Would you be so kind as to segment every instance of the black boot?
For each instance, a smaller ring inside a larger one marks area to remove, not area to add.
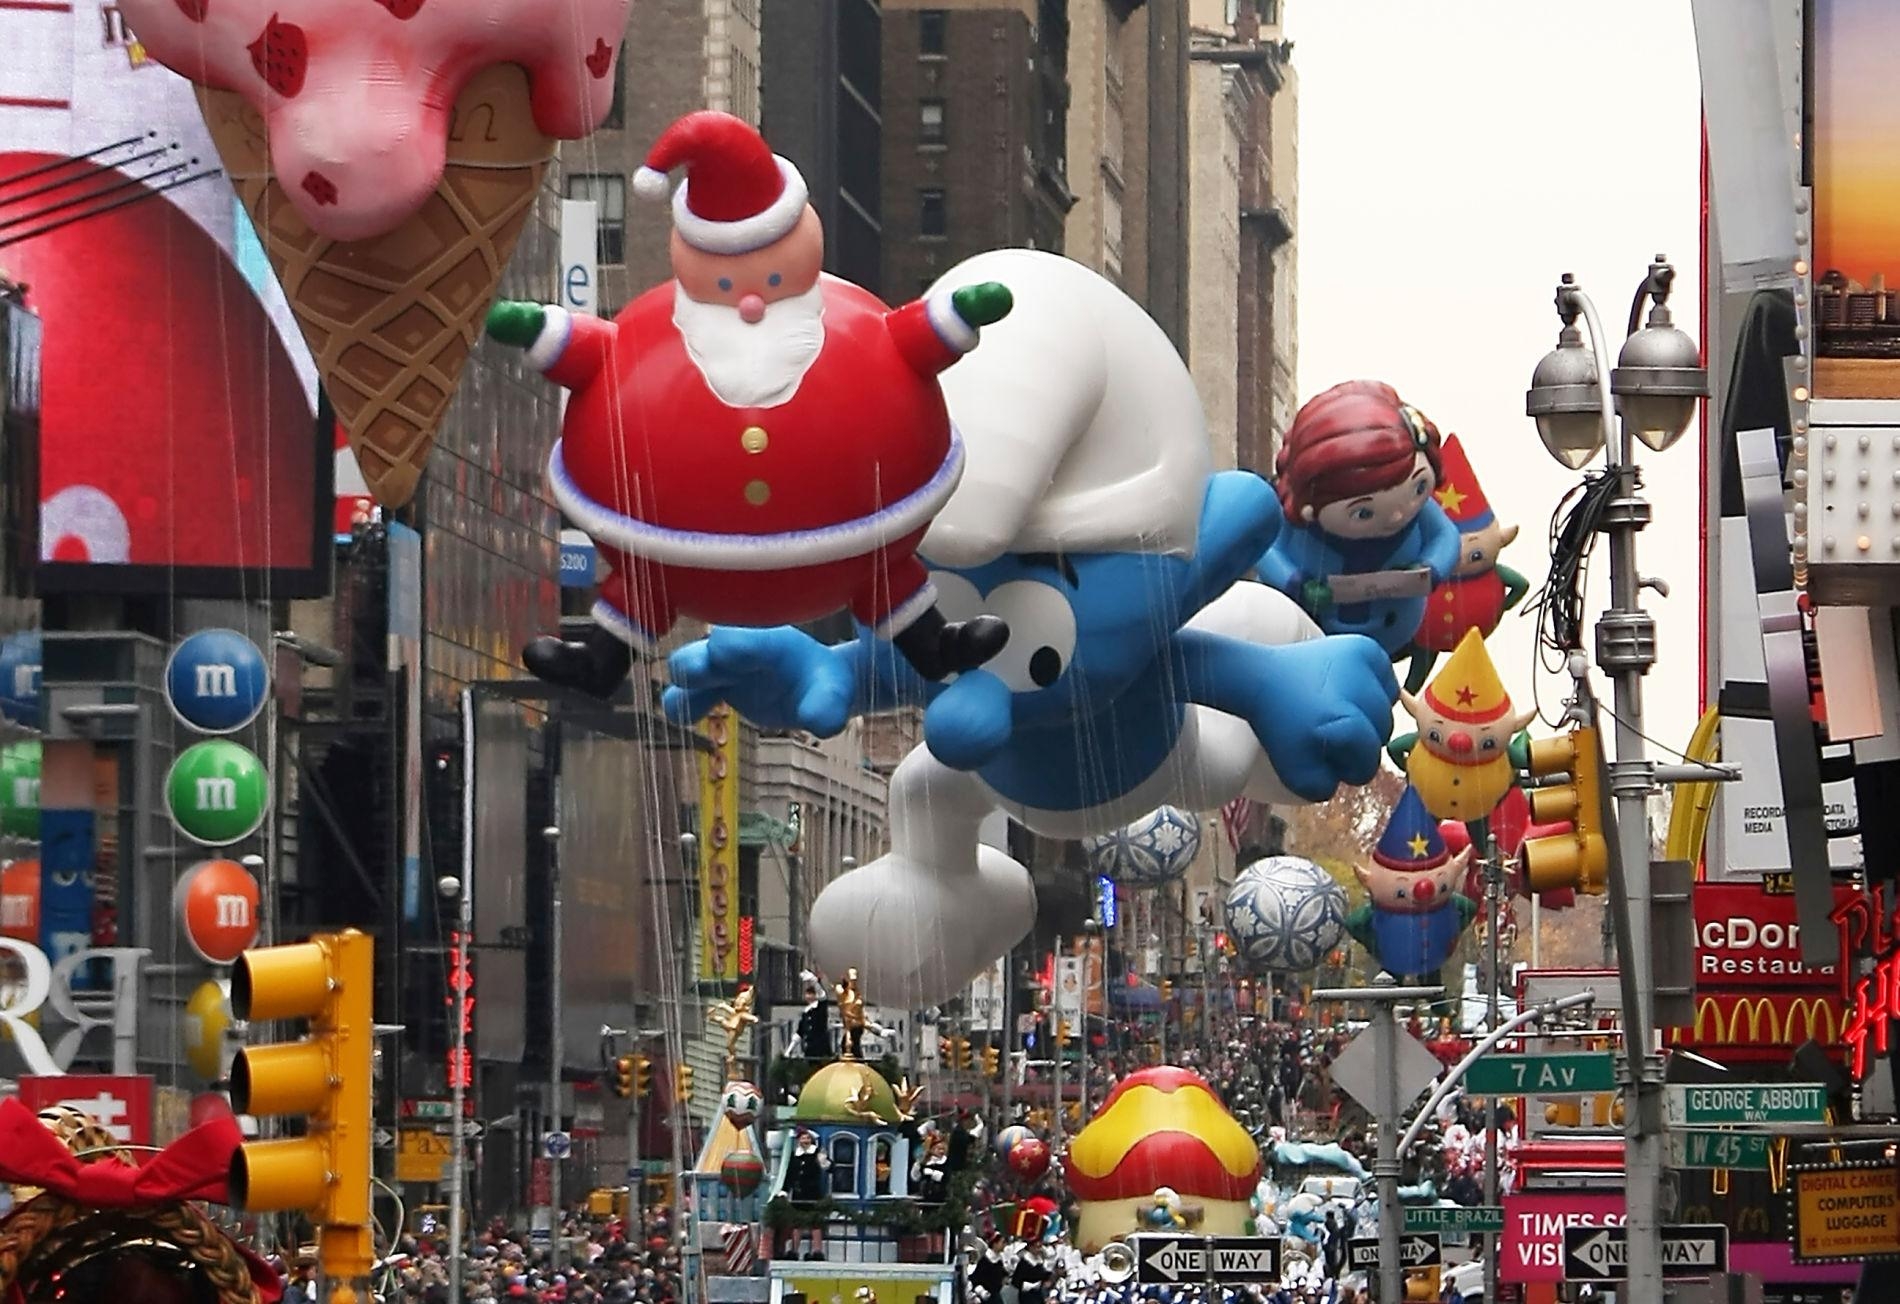
[[[578,641],[568,642],[552,636],[536,637],[524,648],[522,659],[526,668],[539,679],[552,685],[573,688],[603,700],[611,699],[632,668],[633,654],[630,646],[597,624]]]
[[[998,654],[1009,641],[1009,629],[1005,622],[994,615],[984,615],[962,622],[948,622],[934,606],[892,639],[893,644],[925,680],[940,681],[949,675],[976,669]]]

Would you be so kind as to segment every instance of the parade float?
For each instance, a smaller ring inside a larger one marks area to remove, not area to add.
[[[758,1088],[734,1077],[736,1045],[751,1015],[751,991],[714,1009],[713,1020],[728,1036],[727,1079],[719,1118],[682,1184],[688,1304],[778,1304],[930,1300],[950,1304],[958,1271],[957,1240],[966,1220],[971,1173],[951,1172],[943,1139],[916,1115],[922,1092],[859,1058],[866,1019],[854,972],[840,986],[840,1057],[821,1064],[795,1085],[796,1100],[769,1130],[760,1131],[765,1099]]]
[[[1181,1230],[1201,1235],[1248,1236],[1255,1230],[1252,1202],[1263,1170],[1260,1149],[1199,1075],[1182,1068],[1163,1066],[1138,1071],[1121,1080],[1086,1127],[1070,1143],[1064,1172],[1079,1204],[1073,1242],[1083,1254],[1098,1254],[1110,1242],[1135,1234]]]

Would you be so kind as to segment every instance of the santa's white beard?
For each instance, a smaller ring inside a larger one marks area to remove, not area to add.
[[[822,286],[816,283],[807,293],[768,304],[763,319],[755,324],[746,323],[735,308],[721,304],[695,301],[676,283],[674,321],[692,361],[715,394],[729,406],[772,407],[790,400],[824,345]]]

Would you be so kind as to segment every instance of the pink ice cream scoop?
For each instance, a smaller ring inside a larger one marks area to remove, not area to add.
[[[310,228],[337,241],[363,240],[391,231],[422,206],[442,178],[451,111],[471,76],[497,63],[516,63],[528,70],[534,123],[545,136],[575,140],[592,132],[611,107],[616,57],[632,0],[121,0],[121,9],[150,56],[196,83],[241,95],[262,113],[267,124],[272,166]]]

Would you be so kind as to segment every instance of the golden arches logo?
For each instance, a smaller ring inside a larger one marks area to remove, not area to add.
[[[1825,1046],[1837,1044],[1843,1023],[1843,1012],[1837,1001],[1825,994],[1791,998],[1765,995],[1753,996],[1704,996],[1698,1001],[1692,1033],[1686,1038],[1680,1029],[1673,1032],[1670,1039],[1673,1044],[1743,1045],[1764,1046],[1797,1045],[1811,1039]]]

